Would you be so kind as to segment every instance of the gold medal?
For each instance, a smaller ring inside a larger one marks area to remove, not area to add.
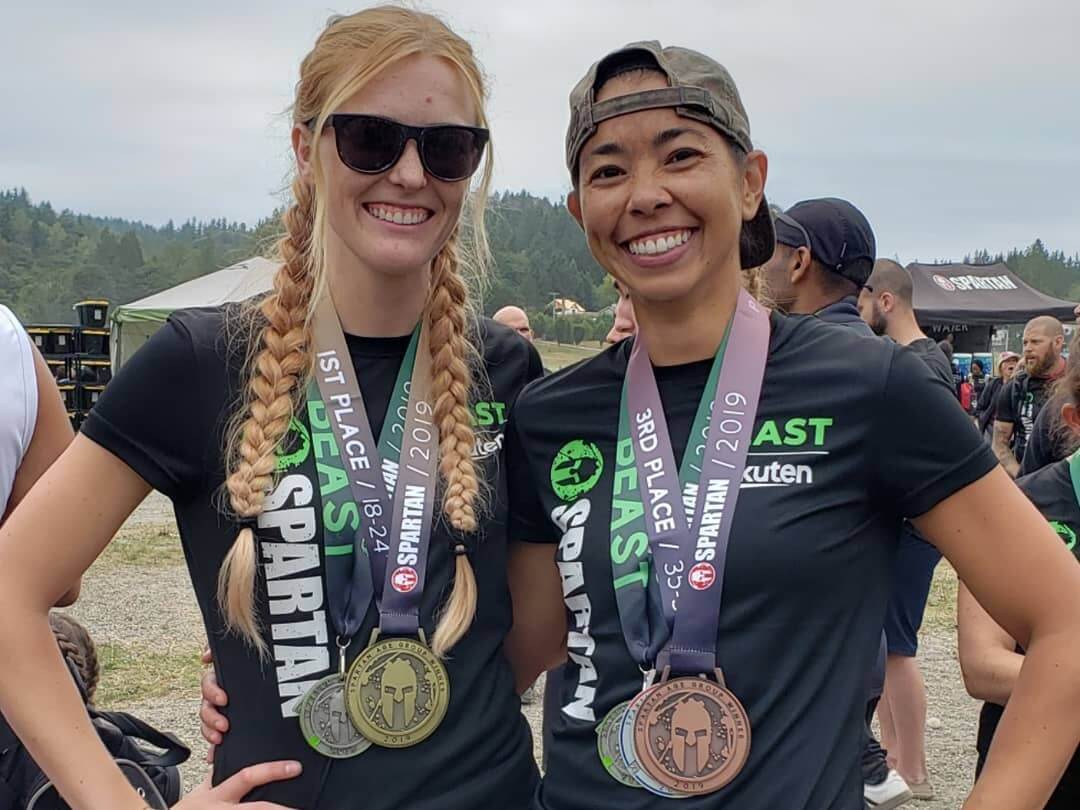
[[[358,755],[370,748],[371,742],[359,733],[353,724],[347,712],[345,694],[345,682],[340,675],[335,674],[324,678],[313,685],[301,701],[298,714],[301,730],[305,739],[311,747],[324,756],[336,759],[343,759]]]
[[[449,680],[444,666],[425,644],[414,638],[388,638],[376,641],[377,630],[372,642],[355,660],[349,670],[345,688],[347,710],[353,723],[362,735],[380,747],[399,748],[415,745],[432,734],[445,716],[449,702]]]
[[[665,787],[684,795],[700,795],[717,791],[733,780],[744,767],[750,751],[750,724],[745,710],[735,696],[723,686],[701,677],[683,677],[657,684],[644,694],[634,720],[633,744],[636,756],[648,775]]]

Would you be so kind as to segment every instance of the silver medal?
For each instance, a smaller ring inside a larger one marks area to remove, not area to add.
[[[367,750],[373,744],[353,726],[346,709],[345,681],[335,673],[317,682],[304,697],[299,708],[299,721],[303,735],[308,744],[322,755],[330,758],[343,759],[355,756]]]

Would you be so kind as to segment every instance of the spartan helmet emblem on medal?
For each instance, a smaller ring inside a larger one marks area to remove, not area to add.
[[[381,678],[381,695],[380,702],[383,717],[389,728],[398,730],[410,727],[415,718],[418,687],[417,675],[414,670],[404,658],[396,657],[385,666]],[[401,705],[402,717],[400,724],[395,723],[395,707]]]
[[[708,764],[713,734],[711,716],[704,702],[697,698],[687,698],[676,705],[671,720],[671,735],[672,755],[675,765],[684,776],[700,775]],[[688,749],[692,749],[695,759],[688,762]]]

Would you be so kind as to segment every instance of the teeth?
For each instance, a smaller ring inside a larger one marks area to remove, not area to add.
[[[368,211],[375,217],[379,219],[397,224],[413,225],[422,223],[429,217],[429,213],[424,210],[414,210],[392,209],[382,206],[369,206]]]
[[[633,255],[656,255],[665,253],[685,243],[691,237],[691,231],[685,230],[664,236],[648,238],[629,242],[628,248]]]

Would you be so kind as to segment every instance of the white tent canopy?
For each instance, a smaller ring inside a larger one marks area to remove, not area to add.
[[[273,275],[279,264],[257,256],[131,303],[118,306],[112,313],[111,351],[113,368],[118,369],[156,332],[174,310],[196,307],[214,306],[240,301],[271,290]]]

